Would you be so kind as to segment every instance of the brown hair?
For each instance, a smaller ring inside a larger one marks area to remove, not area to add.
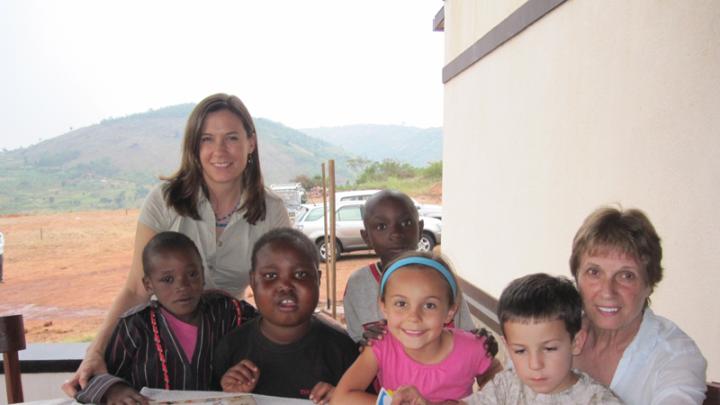
[[[644,266],[645,274],[645,283],[652,290],[661,281],[663,274],[663,269],[661,265],[662,251],[660,240],[651,222],[641,210],[609,207],[601,207],[587,217],[574,237],[570,262],[571,273],[577,281],[582,256],[587,253],[591,254],[599,249],[608,248],[618,249],[624,253],[633,257]]]
[[[180,168],[172,176],[160,178],[167,181],[163,188],[163,193],[167,204],[180,214],[198,220],[200,219],[197,204],[197,190],[200,188],[206,196],[210,196],[204,181],[199,154],[201,133],[208,113],[224,110],[230,111],[241,119],[248,138],[257,137],[255,126],[249,111],[238,97],[222,93],[218,93],[207,97],[195,107],[189,116],[185,130]],[[259,220],[264,220],[266,212],[264,186],[260,168],[258,142],[242,174],[242,191],[244,195],[243,203],[239,210],[245,210],[244,218],[251,224],[255,224]]]

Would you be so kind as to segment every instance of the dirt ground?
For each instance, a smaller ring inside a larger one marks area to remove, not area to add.
[[[0,230],[5,236],[4,269],[4,283],[0,283],[0,315],[23,313],[27,341],[32,343],[43,342],[74,342],[91,340],[105,315],[113,299],[125,281],[131,261],[134,234],[138,215],[138,210],[120,210],[116,211],[72,212],[41,215],[0,215]],[[352,271],[376,260],[372,252],[363,251],[344,255],[337,263],[337,297],[342,298],[347,279]],[[322,264],[323,277],[320,307],[326,308],[326,270]],[[432,195],[415,197],[420,201],[438,203],[439,197]]]

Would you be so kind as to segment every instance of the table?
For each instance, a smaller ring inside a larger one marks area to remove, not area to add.
[[[165,390],[143,388],[140,393],[154,400],[174,400],[202,398],[215,398],[231,396],[234,394],[230,393],[208,391],[181,391],[173,390],[169,391]],[[286,398],[269,396],[253,394],[252,396],[258,405],[306,405],[313,404],[310,400],[302,399]],[[63,399],[53,399],[41,401],[26,402],[25,405],[74,405],[79,403],[68,397]]]

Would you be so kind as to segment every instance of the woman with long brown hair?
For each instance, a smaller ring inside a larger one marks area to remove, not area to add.
[[[78,385],[84,386],[90,376],[106,371],[103,356],[108,339],[120,316],[130,308],[148,302],[151,297],[142,284],[143,272],[141,258],[142,249],[152,237],[161,231],[178,231],[190,237],[197,246],[202,256],[207,288],[221,288],[241,298],[247,286],[251,252],[255,241],[270,229],[290,226],[289,217],[281,199],[265,190],[260,167],[256,130],[248,110],[239,98],[225,94],[215,94],[204,99],[195,107],[188,119],[183,142],[181,164],[176,173],[168,177],[149,194],[142,206],[136,231],[133,260],[126,283],[114,301],[105,320],[74,377],[62,386],[67,395],[75,395]]]

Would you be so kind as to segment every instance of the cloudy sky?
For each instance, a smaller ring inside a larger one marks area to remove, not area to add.
[[[432,30],[432,19],[444,3],[440,0],[261,0],[205,1],[1,0],[0,5],[0,110],[3,118],[0,149],[23,147],[111,117],[117,117],[180,103],[195,102],[214,92],[227,92],[240,96],[254,116],[268,118],[296,128],[364,123],[409,125],[423,127],[442,125],[442,96],[443,34]]]

